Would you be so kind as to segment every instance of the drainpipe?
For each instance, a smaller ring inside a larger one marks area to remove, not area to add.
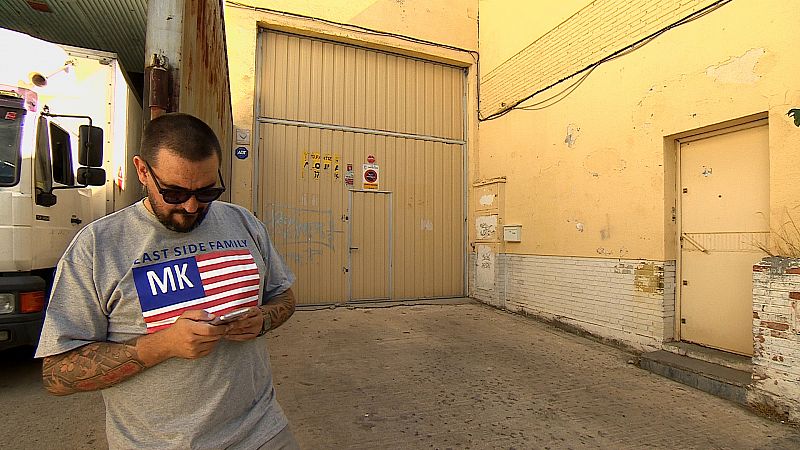
[[[168,61],[165,55],[154,54],[149,65],[145,69],[146,87],[149,111],[149,116],[146,121],[154,119],[170,111],[170,72],[168,69]]]

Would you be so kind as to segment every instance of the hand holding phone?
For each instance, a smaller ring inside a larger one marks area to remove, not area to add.
[[[238,319],[245,316],[250,308],[243,308],[221,315],[217,316],[208,323],[215,325],[220,325],[229,323]]]

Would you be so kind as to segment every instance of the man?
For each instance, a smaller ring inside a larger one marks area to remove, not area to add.
[[[220,171],[221,147],[212,130],[200,120],[187,114],[167,114],[150,122],[144,132],[139,156],[133,157],[138,177],[147,190],[146,199],[90,224],[77,235],[60,260],[36,357],[43,357],[44,386],[53,394],[66,395],[82,391],[102,390],[106,406],[107,435],[110,448],[227,448],[244,449],[298,448],[274,393],[266,342],[260,336],[284,323],[294,312],[295,299],[290,288],[295,278],[272,246],[264,225],[242,207],[215,201],[225,190]],[[245,308],[246,313],[230,323],[216,324],[215,317]]]

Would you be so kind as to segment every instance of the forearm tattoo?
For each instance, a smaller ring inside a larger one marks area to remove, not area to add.
[[[144,370],[146,366],[139,357],[134,343],[122,343],[101,342],[89,344],[60,355],[43,358],[43,379],[45,388],[50,392],[57,395],[67,395],[77,392],[98,390],[109,387],[127,379]]]
[[[289,289],[281,294],[268,300],[261,308],[264,313],[269,315],[271,323],[271,329],[277,328],[289,319],[295,311],[295,298],[291,289]]]

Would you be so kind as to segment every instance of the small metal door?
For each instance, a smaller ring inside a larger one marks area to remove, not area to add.
[[[751,127],[680,142],[681,212],[681,261],[679,282],[680,296],[681,340],[746,355],[753,355],[752,325],[752,266],[765,255],[761,248],[766,245],[769,232],[769,162],[767,125],[755,123]]]
[[[392,199],[390,191],[367,191],[351,190],[349,205],[349,264],[348,277],[349,297],[350,301],[391,299],[392,240]]]

